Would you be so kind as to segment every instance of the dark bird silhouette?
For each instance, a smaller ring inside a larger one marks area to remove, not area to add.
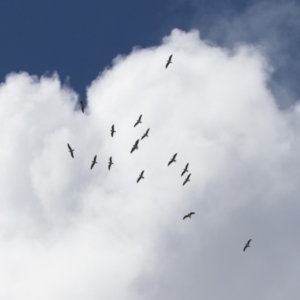
[[[146,138],[144,137],[148,137],[148,133],[150,129],[149,127],[146,132],[144,134],[141,139]]]
[[[84,113],[84,105],[83,101],[80,101],[81,107],[82,112]]]
[[[196,213],[194,212],[190,212],[190,213],[184,216],[183,219],[183,220],[187,218],[191,218],[192,215]]]
[[[171,54],[167,62],[166,67],[166,69],[169,65],[170,64],[172,63],[171,58],[172,60],[172,56]]]
[[[74,153],[73,155],[74,149],[73,150],[69,144],[67,144],[69,149],[70,155],[71,153],[72,158],[74,158]]]
[[[109,162],[108,170],[109,168],[109,171],[112,165],[113,164],[114,164],[112,161],[112,157],[110,157]]]
[[[172,163],[177,161],[175,159],[177,155],[177,154],[178,153],[174,154],[171,160],[169,161],[168,166]]]
[[[113,138],[113,136],[116,131],[114,129],[114,125],[112,125],[111,131],[111,135]]]
[[[190,182],[189,178],[190,180],[191,173],[190,173],[185,180],[183,184],[183,187],[189,180]]]
[[[249,246],[250,248],[250,243],[252,239],[248,240],[248,241],[244,247],[243,250],[244,252]]]
[[[188,170],[189,162],[185,167],[182,173],[181,174],[182,177],[187,171],[188,173]]]
[[[143,174],[144,174],[144,170],[143,170],[140,175],[138,179],[137,178],[137,183],[142,179],[144,179]]]
[[[138,147],[139,139],[138,139],[133,146],[133,147],[130,153],[131,153],[135,150],[139,148]]]
[[[96,160],[97,158],[97,154],[94,158],[94,160],[92,161],[91,170],[97,162]]]
[[[134,126],[135,128],[139,123],[143,123],[141,121],[142,115],[140,115],[140,116],[136,122]]]

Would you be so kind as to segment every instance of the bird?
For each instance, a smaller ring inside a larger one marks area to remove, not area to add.
[[[191,181],[189,179],[191,175],[191,173],[190,173],[185,180],[183,184],[183,186],[189,181]]]
[[[114,164],[112,161],[112,157],[110,157],[109,162],[108,170],[109,168],[109,171],[112,165],[113,164]]]
[[[111,135],[113,138],[113,136],[116,131],[114,129],[114,125],[112,125],[111,131]]]
[[[140,115],[140,116],[136,122],[134,126],[135,128],[139,123],[143,123],[141,121],[142,115]]]
[[[131,153],[135,150],[139,148],[138,147],[139,139],[138,139],[133,146],[133,148],[132,148],[130,153]]]
[[[83,101],[80,101],[81,107],[82,112],[84,113],[84,105]]]
[[[191,218],[192,215],[196,213],[194,212],[190,212],[190,213],[184,216],[183,219],[183,220],[187,218]]]
[[[143,175],[144,173],[144,169],[139,176],[138,180],[137,178],[137,183],[142,179],[144,179]]]
[[[244,252],[249,246],[250,248],[250,243],[252,239],[248,240],[248,241],[244,247],[243,250]]]
[[[189,162],[185,167],[182,173],[181,174],[182,177],[187,171],[188,173],[188,170]]]
[[[168,166],[172,163],[177,161],[175,159],[177,155],[177,154],[178,153],[174,154],[171,160],[169,161]]]
[[[97,159],[97,155],[95,155],[94,160],[92,161],[91,170],[97,162],[96,159]]]
[[[146,138],[144,137],[148,137],[148,133],[150,129],[149,127],[146,132],[144,134],[141,139]]]
[[[167,62],[166,67],[166,69],[169,65],[170,64],[172,63],[171,58],[172,60],[172,56],[171,54]]]
[[[70,155],[71,153],[72,158],[74,158],[74,153],[73,155],[74,148],[73,150],[69,144],[67,144],[69,149]]]

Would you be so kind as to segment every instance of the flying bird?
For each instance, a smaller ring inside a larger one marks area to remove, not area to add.
[[[192,215],[196,213],[194,212],[190,212],[190,213],[184,216],[183,219],[183,220],[187,218],[191,218]]]
[[[185,167],[182,173],[181,174],[182,177],[187,171],[188,173],[188,170],[189,162]]]
[[[111,131],[111,135],[113,138],[113,136],[116,131],[114,129],[114,125],[112,125]]]
[[[143,123],[141,121],[142,115],[140,115],[140,116],[136,122],[134,126],[135,128],[139,123]]]
[[[190,173],[185,180],[183,184],[183,186],[189,181],[191,181],[189,179],[191,175],[191,173]]]
[[[97,154],[94,158],[94,160],[92,161],[91,170],[97,162],[96,160],[97,158]]]
[[[250,243],[252,239],[248,240],[248,241],[244,247],[243,250],[244,252],[249,246],[250,248]]]
[[[148,133],[150,129],[149,127],[146,132],[144,134],[141,139],[146,138],[144,137],[148,137]]]
[[[74,153],[73,155],[74,149],[73,150],[69,144],[67,144],[69,149],[70,155],[71,153],[72,158],[74,158]]]
[[[169,161],[168,166],[172,163],[177,161],[175,159],[177,155],[177,154],[178,153],[174,154],[171,160]]]
[[[113,164],[114,164],[112,161],[112,157],[110,157],[109,162],[108,170],[109,168],[109,171],[112,165]]]
[[[130,153],[131,153],[135,150],[139,148],[138,147],[139,139],[138,139],[133,146],[133,147]]]
[[[170,64],[172,63],[171,58],[172,60],[172,56],[171,54],[167,62],[166,67],[166,69],[169,65]]]
[[[138,179],[137,178],[137,183],[142,179],[144,179],[143,174],[144,174],[144,170],[143,170],[140,175]]]
[[[82,112],[84,113],[84,105],[83,101],[80,101],[81,107]]]

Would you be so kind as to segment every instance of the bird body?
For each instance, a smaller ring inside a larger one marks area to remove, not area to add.
[[[112,161],[112,157],[110,157],[109,162],[108,170],[109,168],[109,171],[112,165],[113,164],[114,164]]]
[[[190,173],[185,180],[183,184],[183,187],[189,180],[190,182],[190,179],[191,173]]]
[[[135,150],[139,148],[138,147],[139,139],[138,139],[133,146],[133,148],[132,148],[130,153],[131,153]]]
[[[244,253],[245,251],[249,246],[250,248],[250,243],[252,239],[248,240],[248,241],[244,247],[243,249]]]
[[[178,153],[174,154],[171,160],[169,161],[168,166],[172,163],[177,161],[175,159],[177,155],[177,154]]]
[[[111,131],[111,135],[113,138],[113,136],[116,131],[114,129],[114,125],[112,125]]]
[[[84,113],[84,105],[83,101],[80,101],[81,107],[82,112]]]
[[[97,162],[96,160],[97,158],[97,154],[94,158],[94,160],[92,161],[91,170]]]
[[[184,216],[183,219],[183,220],[187,218],[191,218],[192,215],[196,213],[194,212],[190,212],[190,213]]]
[[[144,179],[143,174],[144,174],[144,170],[143,170],[137,180],[137,184],[141,179]]]
[[[69,149],[70,155],[71,153],[72,158],[74,158],[74,153],[73,155],[74,149],[73,150],[69,144],[67,144]]]
[[[142,115],[140,115],[140,116],[136,122],[134,126],[135,128],[139,123],[143,123],[141,121]]]
[[[182,173],[181,174],[182,177],[187,171],[188,173],[188,170],[189,162],[185,167]]]
[[[142,136],[141,140],[146,137],[148,137],[148,134],[150,129],[149,127],[143,136]]]
[[[166,67],[166,69],[169,65],[170,64],[172,63],[171,58],[172,60],[172,56],[171,54],[167,62]]]

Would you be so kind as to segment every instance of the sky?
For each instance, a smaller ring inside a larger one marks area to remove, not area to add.
[[[112,1],[104,5],[92,0],[86,5],[79,1],[14,1],[0,3],[1,72],[0,99],[0,266],[0,299],[117,300],[207,299],[260,299],[264,300],[299,299],[300,248],[299,225],[300,115],[298,77],[299,5],[292,1],[164,1]],[[79,100],[86,102],[85,113],[80,112]],[[132,145],[139,139],[139,147],[131,154]],[[74,158],[69,154],[67,144],[74,148]],[[195,212],[191,219],[182,219],[188,212]],[[166,61],[172,53],[172,62],[166,70]],[[112,138],[109,131],[114,123],[116,132]],[[96,154],[98,163],[91,169],[91,163]],[[144,178],[137,184],[137,178],[144,169]],[[250,238],[250,247],[243,253],[243,247]],[[191,174],[190,182],[183,186],[186,175]],[[141,114],[143,123],[133,126]],[[176,152],[176,162],[167,165]],[[188,173],[180,175],[188,162]],[[148,138],[140,139],[149,127]],[[108,170],[110,156],[115,164]]]

